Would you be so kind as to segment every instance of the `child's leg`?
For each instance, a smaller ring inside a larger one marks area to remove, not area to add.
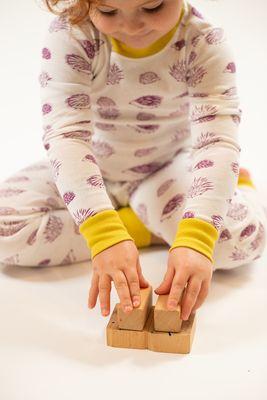
[[[141,183],[133,193],[129,201],[131,207],[150,231],[161,237],[171,246],[173,242],[177,229],[178,222],[182,217],[184,209],[186,197],[191,179],[189,152],[185,151],[179,153],[171,163],[150,176]],[[265,211],[259,199],[259,195],[255,188],[245,185],[237,187],[231,202],[228,207],[228,210],[224,225],[220,232],[220,236],[215,246],[213,255],[214,261],[214,269],[229,269],[246,264],[260,257],[264,250],[266,242],[266,229],[267,223]],[[169,204],[168,208],[165,204]]]

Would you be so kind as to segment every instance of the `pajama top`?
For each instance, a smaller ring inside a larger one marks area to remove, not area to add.
[[[133,49],[98,31],[89,18],[73,27],[64,16],[53,18],[44,37],[44,45],[42,49],[41,70],[39,76],[44,134],[42,140],[51,165],[56,185],[75,223],[80,226],[97,214],[114,208],[106,190],[103,178],[113,181],[131,181],[134,187],[150,175],[169,163],[184,147],[191,148],[191,182],[183,215],[184,229],[178,229],[175,240],[182,244],[194,236],[195,229],[203,221],[202,229],[209,226],[212,230],[206,231],[213,249],[219,233],[223,225],[229,202],[233,195],[238,182],[240,149],[238,138],[238,128],[241,118],[236,83],[236,66],[233,53],[223,28],[212,25],[189,1],[184,1],[182,11],[176,24],[169,33],[145,49]],[[167,216],[182,200],[177,196],[165,206],[163,212]],[[191,242],[191,248],[198,248]]]

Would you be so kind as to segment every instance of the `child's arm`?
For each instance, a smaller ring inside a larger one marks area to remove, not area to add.
[[[39,78],[44,132],[43,143],[49,159],[54,179],[60,194],[80,232],[91,250],[92,258],[101,251],[123,240],[133,240],[126,229],[113,206],[105,188],[101,173],[92,150],[91,97],[91,83],[96,66],[101,64],[99,53],[99,44],[94,38],[89,24],[78,26],[72,26],[62,17],[55,17],[52,22],[45,36],[42,52],[41,71]]]

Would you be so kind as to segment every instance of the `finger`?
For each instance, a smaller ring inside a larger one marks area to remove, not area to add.
[[[136,267],[139,279],[139,282],[140,288],[145,288],[149,286],[149,283],[145,278],[142,273],[139,257],[138,257],[137,261],[137,265]]]
[[[133,304],[134,307],[138,307],[140,304],[140,294],[139,279],[136,268],[134,267],[132,268],[128,268],[124,270],[124,273],[127,279],[131,297]]]
[[[192,310],[192,312],[194,312],[202,305],[206,298],[208,294],[209,290],[209,282],[210,281],[206,280],[202,282],[201,288],[196,302]]]
[[[125,274],[124,276],[124,272],[120,270],[116,270],[116,273],[112,276],[114,283],[115,287],[119,296],[121,305],[124,311],[124,312],[128,313],[132,311],[133,308],[129,289],[127,280]]]
[[[88,305],[89,308],[93,308],[95,307],[99,291],[98,287],[99,281],[99,275],[95,273],[93,273],[90,290],[89,292]]]
[[[101,311],[103,316],[107,316],[109,314],[110,306],[110,300],[111,282],[111,278],[108,274],[104,274],[100,276],[99,283],[99,296]]]
[[[202,281],[198,279],[194,278],[190,278],[187,286],[185,296],[183,297],[182,308],[182,317],[180,317],[184,320],[187,320],[195,303],[199,293],[201,287]]]
[[[172,267],[168,267],[163,280],[159,287],[154,291],[155,293],[160,295],[169,293],[175,272],[175,269]]]
[[[178,304],[182,294],[185,288],[185,286],[187,282],[187,276],[184,274],[179,274],[176,272],[175,276],[174,276],[170,292],[168,298],[167,308],[171,309],[175,308]]]

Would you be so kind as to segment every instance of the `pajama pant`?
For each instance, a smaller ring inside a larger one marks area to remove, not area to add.
[[[53,179],[49,161],[45,158],[22,169],[0,183],[0,263],[8,265],[26,266],[30,267],[39,266],[52,266],[70,264],[91,260],[91,254],[85,242],[58,191]],[[130,182],[126,181],[112,182],[104,179],[106,190],[115,209],[129,205],[150,231],[165,240],[170,247],[174,240],[177,229],[177,225],[183,214],[184,204],[179,203],[165,219],[162,218],[162,210],[165,204],[178,193],[185,194],[190,184],[189,159],[190,150],[186,149],[179,152],[173,160],[141,181],[134,191],[129,190]],[[213,256],[214,261],[213,269],[231,269],[248,263],[260,257],[265,249],[266,239],[267,211],[257,191],[249,186],[237,186],[215,246]],[[171,183],[162,196],[157,196],[157,190],[167,179]],[[253,224],[255,229],[244,229]],[[177,170],[180,174],[177,180]]]

